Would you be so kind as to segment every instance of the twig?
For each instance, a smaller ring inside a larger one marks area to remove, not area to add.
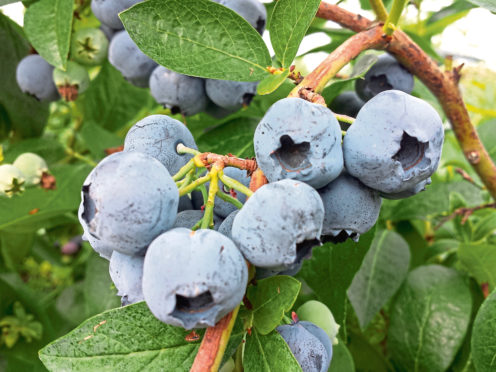
[[[461,175],[463,179],[469,182],[475,186],[482,190],[486,189],[485,188],[477,183],[475,181],[466,171],[461,168],[457,168],[456,167],[455,172]]]
[[[466,207],[457,208],[454,212],[447,216],[442,219],[434,228],[434,230],[438,230],[443,225],[447,222],[452,220],[458,216],[462,216],[461,224],[463,225],[473,213],[481,209],[494,208],[496,209],[496,203],[490,203],[468,208]]]

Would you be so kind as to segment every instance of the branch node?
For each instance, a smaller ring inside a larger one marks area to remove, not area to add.
[[[322,105],[326,107],[328,107],[327,106],[324,99],[320,94],[316,93],[311,90],[307,88],[301,88],[298,92],[299,94],[299,98],[301,98],[310,102]]]
[[[472,165],[478,164],[480,161],[480,155],[478,151],[471,151],[466,154],[466,156],[467,158]]]

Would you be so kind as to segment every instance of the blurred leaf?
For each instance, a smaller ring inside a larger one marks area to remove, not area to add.
[[[120,72],[108,63],[104,64],[98,75],[92,82],[88,89],[78,102],[81,101],[85,122],[88,121],[96,124],[110,131],[114,131],[124,126],[138,115],[142,111],[146,111],[157,105],[147,89],[138,88],[125,81]]]
[[[276,330],[266,335],[262,335],[253,330],[251,335],[247,334],[245,347],[243,355],[243,367],[245,372],[271,372],[275,371],[294,372],[302,372],[302,370],[285,341]]]
[[[496,245],[484,244],[479,244],[461,243],[458,252],[458,257],[462,265],[466,268],[470,275],[474,277],[479,284],[488,283],[490,290],[496,289]]]
[[[422,35],[431,36],[442,33],[445,28],[456,21],[466,16],[470,10],[475,7],[473,5],[464,0],[457,0],[451,4],[432,14],[426,21],[425,26],[422,30]]]
[[[351,355],[343,341],[339,341],[339,343],[333,346],[333,353],[330,367],[327,372],[355,372],[355,368],[353,359]]]
[[[257,281],[256,285],[249,286],[246,295],[253,307],[252,311],[253,317],[253,323],[258,333],[265,335],[269,333],[277,327],[281,321],[285,313],[291,309],[298,295],[301,285],[300,281],[288,276],[279,275]]]
[[[11,233],[3,231],[0,231],[0,243],[1,253],[6,267],[14,271],[18,269],[19,265],[21,265],[33,245],[34,241],[34,233],[29,234],[23,233],[24,234]]]
[[[49,63],[57,68],[65,70],[69,53],[73,14],[73,6],[74,2],[71,0],[41,0],[27,8],[24,18],[24,29],[29,40],[38,53]]]
[[[331,311],[337,323],[341,325],[341,331],[344,332],[345,307],[346,299],[346,292],[361,265],[365,255],[371,245],[375,233],[375,229],[372,230],[360,236],[360,241],[356,243],[350,239],[343,243],[337,244],[327,244],[313,248],[312,257],[304,262],[303,266],[299,274],[316,294],[321,302],[325,303]]]
[[[27,139],[11,144],[5,152],[5,163],[13,163],[18,156],[26,152],[32,152],[37,154],[45,160],[49,166],[53,163],[57,162],[65,156],[65,152],[63,146],[57,141],[53,139],[43,138],[38,138],[34,139]]]
[[[56,303],[56,309],[61,315],[72,327],[76,326],[87,318],[86,307],[84,300],[84,282],[78,282],[71,286],[64,289],[57,298]]]
[[[118,136],[113,133],[108,131],[92,122],[86,122],[82,127],[80,131],[81,136],[86,145],[90,151],[93,158],[99,160],[106,156],[105,150],[109,148],[119,146],[123,144],[124,140]]]
[[[396,292],[399,288],[407,275],[410,261],[410,251],[407,242],[398,234],[392,231],[384,230],[377,233],[372,243],[371,247],[365,256],[362,265],[353,280],[351,285],[348,289],[347,294],[358,318],[361,328],[365,329],[376,314]]]
[[[14,22],[0,12],[0,80],[2,83],[2,89],[0,89],[0,140],[13,128],[16,138],[39,136],[42,132],[48,117],[48,103],[38,101],[34,98],[21,92],[16,81],[16,68],[19,61],[29,53],[29,44],[24,38],[22,29]]]
[[[120,306],[120,299],[117,295],[117,291],[110,277],[109,270],[109,262],[96,254],[93,254],[87,262],[86,267],[85,278],[83,288],[84,298],[84,302],[86,313],[86,317],[92,316],[106,310]]]
[[[290,72],[289,69],[285,69],[282,73],[278,74],[272,74],[263,79],[257,86],[257,94],[262,95],[270,94],[276,90],[285,80],[289,75]]]
[[[159,370],[167,366],[177,366],[177,371],[188,371],[192,364],[200,343],[187,341],[185,337],[191,332],[164,324],[153,316],[144,302],[136,304],[108,311],[87,320],[74,330],[66,335],[49,344],[40,351],[40,358],[48,370],[53,371],[69,370],[74,371],[103,371]]]
[[[320,5],[320,0],[309,0],[305,1],[291,0],[278,0],[271,15],[270,38],[272,44],[277,58],[281,63],[283,67],[289,67],[296,56],[299,47]]]
[[[417,371],[444,372],[452,362],[467,332],[472,306],[472,299],[469,289],[462,276],[455,270],[436,265],[421,266],[409,273],[406,281],[398,293],[392,307],[388,337],[388,347],[395,365],[399,371]]]
[[[486,238],[496,230],[496,213],[493,212],[480,219],[474,227],[473,236],[473,241],[478,241]]]
[[[493,291],[491,295],[485,300],[478,312],[474,322],[471,341],[472,351],[472,358],[477,372],[495,371],[496,365],[496,291]]]
[[[217,3],[206,0],[150,0],[138,4],[120,14],[126,29],[142,51],[160,64],[174,71],[192,76],[224,80],[251,81],[261,80],[268,75],[266,68],[271,65],[270,55],[260,35],[248,22],[235,12]]]
[[[483,62],[481,63],[468,65],[463,68],[459,85],[461,90],[468,110],[471,118],[476,125],[484,120],[496,118],[496,111],[494,108],[494,103],[496,100],[496,72],[485,66]]]
[[[67,165],[52,170],[57,182],[57,186],[55,190],[45,190],[39,187],[29,188],[20,195],[15,195],[11,198],[4,197],[0,197],[0,230],[15,232],[32,232],[46,226],[47,222],[51,219],[60,217],[67,212],[71,212],[77,209],[80,202],[80,191],[82,183],[89,172],[91,168],[86,165],[73,166]]]
[[[353,360],[357,371],[376,372],[388,372],[393,370],[389,366],[389,362],[380,351],[373,347],[363,335],[349,332],[349,341],[347,345],[348,348],[353,357]],[[331,363],[331,369],[332,367],[332,361]]]
[[[494,0],[467,0],[470,2],[478,6],[483,7],[493,12],[496,12],[496,4]]]
[[[349,78],[337,80],[333,82],[323,90],[322,95],[326,102],[330,102],[336,97],[347,87],[349,83],[360,78],[363,78],[370,68],[374,65],[378,58],[376,54],[363,54],[357,61]]]

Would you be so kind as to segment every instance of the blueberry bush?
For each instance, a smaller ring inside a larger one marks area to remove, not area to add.
[[[432,39],[475,7],[496,11],[493,0],[455,0],[423,17],[421,0],[360,0],[361,7],[374,13],[374,20],[346,11],[339,3],[314,0],[43,0],[25,0],[24,27],[0,13],[0,371],[109,371],[338,372],[369,371],[496,372],[496,149],[493,71],[471,62],[465,66],[435,49]],[[329,35],[329,44],[298,54],[303,37],[319,32]],[[301,62],[303,55],[323,50],[328,56],[311,72]],[[420,15],[413,24],[403,16],[406,8]],[[275,56],[271,54],[261,35],[269,36]]]

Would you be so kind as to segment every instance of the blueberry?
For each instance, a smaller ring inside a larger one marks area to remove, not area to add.
[[[363,234],[373,227],[376,222],[380,212],[381,204],[381,199],[378,192],[364,185],[357,179],[351,176],[346,173],[342,173],[339,177],[323,188],[318,190],[323,202],[325,210],[325,214],[322,232],[322,236],[328,236],[335,237],[343,233],[357,241],[360,235]]]
[[[277,331],[284,339],[301,367],[303,372],[327,372],[332,358],[332,345],[326,333],[321,329],[309,322],[296,322],[296,323],[278,326]]]
[[[225,175],[238,181],[244,185],[244,186],[249,187],[250,179],[248,176],[246,171],[233,167],[228,167],[223,170]],[[216,196],[214,207],[214,212],[218,215],[222,217],[227,217],[229,214],[238,209],[237,207],[230,203],[223,200]],[[219,182],[219,191],[236,198],[243,204],[246,200],[246,195],[240,192],[234,191],[236,190],[231,190],[220,181]]]
[[[409,94],[412,92],[414,83],[413,75],[400,64],[395,58],[388,54],[384,54],[379,57],[377,61],[366,74],[363,79],[357,79],[355,85],[355,89],[358,95],[362,100],[367,101],[383,91],[390,90],[399,90]]]
[[[93,13],[97,19],[105,25],[113,29],[118,30],[124,28],[118,14],[123,11],[129,8],[135,4],[143,0],[91,0],[91,8]]]
[[[83,230],[82,241],[88,241],[93,250],[99,254],[103,258],[110,261],[113,251],[113,246],[108,243],[107,241],[103,241],[88,233],[88,227],[83,223],[81,223]],[[85,208],[83,202],[81,202],[78,211],[78,215],[80,222]]]
[[[266,25],[267,15],[265,7],[259,0],[213,0],[216,2],[223,5],[228,8],[236,12],[255,28],[260,34],[263,34]]]
[[[235,218],[239,211],[237,208],[236,210],[232,212],[223,220],[218,229],[218,232],[226,236],[231,239],[232,239],[232,226]]]
[[[246,259],[256,266],[281,271],[293,269],[299,265],[302,260],[311,254],[312,247],[319,244],[324,216],[324,209],[321,198],[313,188],[304,183],[293,180],[284,180],[261,186],[246,202],[235,218],[232,228],[232,236]]]
[[[342,93],[332,100],[328,107],[334,112],[339,114],[343,114],[354,118],[365,103],[355,92],[347,91]]]
[[[430,177],[425,180],[415,185],[410,189],[405,190],[397,193],[380,193],[380,196],[384,198],[394,200],[406,198],[413,196],[419,193],[420,192],[425,191],[426,187],[426,186],[431,184],[431,179]]]
[[[109,44],[106,36],[102,30],[95,28],[84,28],[73,33],[71,44],[71,55],[74,61],[86,65],[92,66],[102,64],[106,58]]]
[[[53,81],[53,72],[54,68],[39,55],[29,55],[22,59],[17,66],[16,75],[17,83],[22,92],[30,95],[40,101],[56,101],[59,97],[56,87]]]
[[[248,106],[255,95],[258,83],[256,82],[245,82],[221,80],[217,80],[207,79],[205,85],[206,93],[210,99],[218,106],[231,111],[237,110],[244,106]]]
[[[121,302],[123,306],[139,302],[144,300],[142,288],[142,280],[143,272],[144,256],[131,256],[114,251],[111,256],[109,268],[110,276],[118,291],[117,295],[121,297]]]
[[[162,66],[159,66],[153,70],[149,80],[150,91],[152,95],[158,103],[171,110],[173,114],[181,113],[186,116],[191,116],[203,111],[207,106],[208,100],[205,91],[205,83],[203,79],[180,74],[170,70]]]
[[[66,70],[65,71],[58,68],[54,69],[53,74],[53,79],[61,97],[67,101],[73,101],[88,88],[90,82],[89,75],[86,69],[77,63],[72,61],[68,61]]]
[[[93,248],[101,254],[110,249],[131,255],[143,254],[147,247],[154,238],[171,227],[175,220],[179,196],[175,183],[164,166],[157,160],[147,155],[136,152],[119,152],[111,155],[101,161],[86,178],[82,188],[82,199],[79,217],[87,239],[98,242],[96,246],[92,244]]]
[[[13,163],[13,166],[20,170],[23,175],[25,179],[25,184],[29,186],[39,184],[43,173],[49,171],[45,160],[38,155],[33,153],[28,152],[22,154],[17,157]]]
[[[185,195],[179,198],[178,209],[178,213],[183,211],[190,210],[194,209],[192,201],[188,196],[189,195]]]
[[[134,85],[140,87],[148,87],[149,77],[158,64],[144,54],[133,41],[127,32],[124,30],[115,34],[110,43],[108,54],[109,61],[116,69],[120,71],[124,78]]]
[[[179,143],[191,148],[197,149],[197,147],[192,134],[184,124],[177,120],[165,115],[150,115],[139,121],[128,131],[124,143],[124,151],[131,152],[135,151],[144,153],[157,159],[165,166],[171,175],[176,174],[193,156],[189,154],[178,154],[176,148]]]
[[[428,179],[438,167],[444,136],[442,121],[438,114],[429,104],[424,101],[397,90],[390,90],[379,94],[366,103],[345,135],[343,147],[346,168],[349,174],[357,178],[366,185],[383,193],[392,194],[398,193],[414,188],[418,184]]]
[[[184,210],[186,211],[179,212],[176,217],[176,220],[173,226],[174,228],[181,227],[190,229],[197,224],[196,223],[204,216],[204,212],[200,210]],[[213,218],[214,222],[214,230],[218,230],[223,220],[222,218],[214,214]]]
[[[293,265],[290,269],[281,271],[276,269],[264,268],[256,267],[255,279],[259,280],[270,277],[278,275],[282,275],[293,276],[297,274],[300,270],[303,264],[302,260]]]
[[[24,190],[25,177],[22,172],[18,168],[13,165],[8,164],[0,165],[0,196],[5,195],[10,197],[17,192],[20,192]]]
[[[115,34],[115,33],[119,31],[109,27],[104,24],[101,24],[99,28],[104,34],[109,42],[111,40]]]
[[[169,324],[187,329],[211,327],[240,303],[244,295],[248,277],[246,264],[241,254],[233,242],[228,238],[214,230],[202,229],[194,232],[185,228],[175,228],[161,235],[152,242],[147,251],[145,258],[143,280],[143,291],[146,302],[152,313],[160,320]]]
[[[297,313],[299,319],[302,320],[300,323],[307,323],[303,321],[307,321],[312,323],[320,328],[325,331],[329,339],[333,341],[333,345],[338,343],[337,336],[340,326],[336,323],[334,318],[331,312],[328,307],[324,304],[315,300],[311,300],[306,302],[298,308]]]
[[[340,127],[332,112],[325,107],[299,98],[285,98],[272,105],[256,128],[254,139],[254,146],[258,165],[270,182],[276,181],[287,178],[303,181],[317,189],[324,186],[340,175],[343,168],[343,157],[341,145],[342,136]]]

